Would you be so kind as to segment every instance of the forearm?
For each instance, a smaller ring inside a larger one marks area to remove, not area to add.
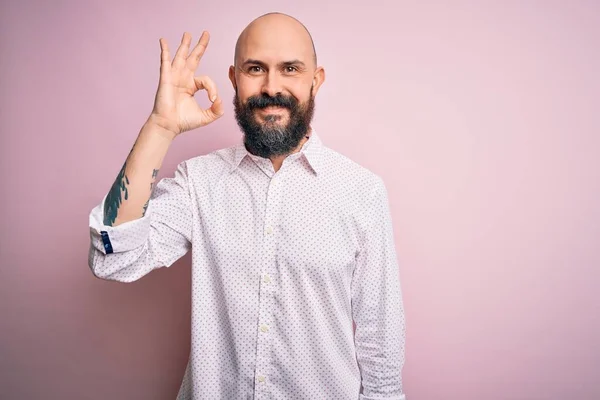
[[[152,189],[152,197],[147,211],[152,214],[151,218],[137,218],[119,226],[107,226],[104,222],[104,206],[106,199],[91,210],[89,221],[91,245],[89,251],[88,263],[95,276],[105,279],[131,283],[157,268],[171,265],[191,248],[192,226],[192,209],[188,186],[188,164],[184,161],[177,166],[173,177],[167,177],[156,182]],[[131,198],[127,198],[124,204],[130,204]]]
[[[175,136],[174,134],[160,125],[160,121],[151,116],[143,126],[134,145],[108,193],[104,205],[104,224],[108,226],[115,226],[143,217],[146,211],[151,194],[160,168],[167,152]]]

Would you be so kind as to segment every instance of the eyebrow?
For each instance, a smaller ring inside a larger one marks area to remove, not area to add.
[[[301,61],[297,59],[294,60],[282,62],[278,64],[279,67],[283,67],[295,65],[298,65],[305,68],[305,64]],[[263,62],[259,60],[253,59],[248,59],[242,63],[242,67],[244,67],[251,64],[254,65],[258,65],[264,68],[268,66]]]

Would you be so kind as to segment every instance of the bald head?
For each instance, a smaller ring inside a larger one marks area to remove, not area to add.
[[[316,69],[317,59],[314,43],[308,29],[298,20],[288,15],[281,13],[269,13],[259,17],[254,20],[243,30],[238,39],[235,46],[234,63],[236,66],[243,62],[249,57],[255,58],[255,54],[251,53],[262,52],[265,54],[271,54],[288,55],[296,59],[300,57],[305,58],[304,62],[312,61]]]

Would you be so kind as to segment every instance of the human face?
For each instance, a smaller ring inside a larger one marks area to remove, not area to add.
[[[259,156],[267,158],[288,154],[298,147],[303,138],[307,135],[314,112],[313,84],[306,88],[307,68],[303,61],[297,60],[285,61],[271,67],[263,61],[255,59],[247,59],[241,65],[234,98],[234,104],[235,116],[238,124],[245,134],[244,139],[248,151]]]
[[[236,51],[235,65],[230,67],[229,76],[236,92],[234,99],[237,121],[244,132],[249,151],[256,151],[258,155],[269,157],[291,152],[308,132],[314,109],[314,98],[324,78],[324,70],[315,66],[312,43],[305,30],[284,17],[263,18],[257,23],[252,24],[240,37]]]

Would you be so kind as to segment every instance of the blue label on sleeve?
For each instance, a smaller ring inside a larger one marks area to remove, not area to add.
[[[106,254],[110,254],[113,253],[113,250],[111,242],[107,231],[102,231],[100,232],[101,234],[103,243]]]

